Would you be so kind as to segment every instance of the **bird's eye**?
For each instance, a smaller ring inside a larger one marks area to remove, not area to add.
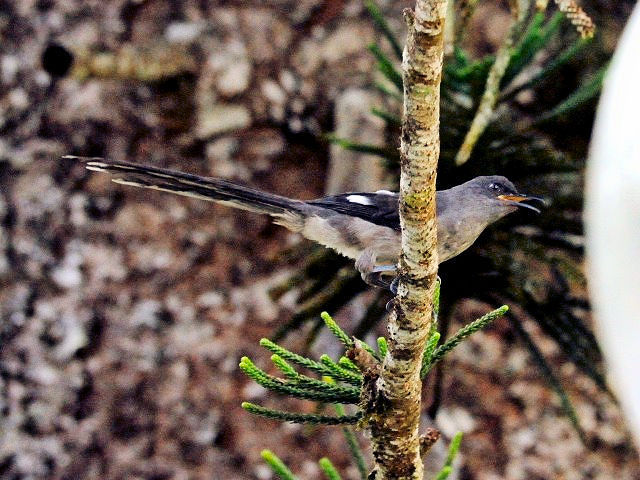
[[[495,183],[491,183],[488,188],[494,191],[499,192],[503,190],[503,187],[499,184]]]

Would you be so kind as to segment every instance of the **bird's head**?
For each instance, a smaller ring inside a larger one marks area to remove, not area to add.
[[[525,208],[540,213],[539,209],[530,203],[538,203],[544,205],[545,202],[543,198],[518,192],[514,184],[505,177],[501,176],[481,176],[473,179],[465,184],[470,200],[477,202],[477,207],[486,210],[491,213],[491,217],[497,219],[520,208]]]

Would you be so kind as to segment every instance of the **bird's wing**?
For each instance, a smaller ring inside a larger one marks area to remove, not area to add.
[[[395,229],[400,231],[400,226],[398,208],[398,194],[382,190],[374,193],[348,193],[332,196],[324,197],[319,199],[306,202],[311,205],[317,206],[335,211],[346,215],[360,218],[375,224]]]

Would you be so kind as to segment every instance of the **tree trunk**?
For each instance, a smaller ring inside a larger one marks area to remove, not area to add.
[[[420,453],[419,424],[421,409],[421,391],[420,370],[423,351],[431,325],[433,296],[438,264],[437,254],[435,188],[437,162],[440,152],[439,123],[440,87],[443,56],[443,38],[446,0],[417,0],[414,11],[405,11],[408,28],[408,36],[403,58],[404,96],[404,114],[401,143],[400,215],[402,232],[402,252],[400,260],[398,295],[389,319],[389,351],[383,363],[370,405],[370,421],[375,462],[374,479],[423,479],[423,465]]]

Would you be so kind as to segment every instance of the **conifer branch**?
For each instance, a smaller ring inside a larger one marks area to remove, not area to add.
[[[395,149],[387,146],[381,146],[356,142],[345,138],[338,137],[332,134],[324,135],[328,142],[338,145],[343,148],[359,153],[362,153],[374,155],[390,160],[397,160],[397,153]]]
[[[451,474],[453,470],[453,462],[458,453],[462,439],[462,432],[458,432],[451,441],[448,451],[448,453],[443,466],[439,473],[434,478],[434,480],[446,480]]]
[[[569,397],[563,387],[560,381],[556,376],[533,340],[528,333],[518,321],[510,315],[507,318],[514,329],[520,336],[532,356],[534,361],[547,381],[559,397],[562,407],[580,438],[583,444],[587,446],[587,438],[585,433],[581,426],[577,413],[573,406]]]
[[[350,393],[346,392],[337,386],[333,386],[326,384],[329,388],[336,387],[334,391],[320,391],[313,389],[306,388],[289,383],[281,379],[272,376],[261,370],[254,365],[248,357],[243,357],[239,366],[244,373],[263,387],[278,393],[303,399],[315,400],[320,402],[341,403],[348,403],[355,404],[359,402],[359,393]]]
[[[342,431],[352,456],[360,474],[361,480],[367,480],[368,472],[365,459],[355,435],[350,427],[343,426]],[[333,406],[336,412],[339,417],[345,416],[345,410],[343,405],[335,404]]]
[[[463,435],[462,432],[457,432],[454,436],[451,441],[448,451],[447,458],[446,458],[444,466],[452,466],[454,460],[458,453],[461,443]]]
[[[453,470],[451,466],[444,466],[438,473],[434,478],[434,480],[446,480],[451,474]]]
[[[595,97],[601,91],[608,65],[609,64],[605,64],[587,81],[560,103],[549,111],[543,114],[533,122],[532,126],[536,126],[553,119],[567,114],[573,110],[583,105],[589,100]]]
[[[576,57],[593,39],[586,39],[580,38],[563,51],[555,58],[543,67],[540,71],[533,75],[528,79],[516,85],[511,86],[501,94],[500,101],[505,101],[510,99],[522,91],[531,88],[544,79],[548,78],[560,68],[564,66],[568,62]]]
[[[385,338],[380,336],[377,340],[378,348],[380,357],[383,358],[386,356],[388,350],[388,346]]]
[[[374,86],[378,90],[382,93],[396,100],[401,101],[402,101],[402,96],[397,90],[393,90],[387,86],[388,84],[386,83],[376,82]]]
[[[338,365],[346,369],[356,373],[360,374],[360,371],[358,367],[348,358],[344,356],[343,356],[338,360]]]
[[[394,84],[399,91],[402,91],[403,87],[403,83],[402,74],[396,70],[391,61],[376,44],[371,44],[368,48],[378,61],[378,67],[381,72],[390,82]]]
[[[332,332],[345,347],[347,350],[353,346],[353,339],[347,334],[341,328],[325,310],[320,315],[328,329]]]
[[[365,459],[359,446],[355,435],[352,430],[348,427],[343,427],[342,430],[350,451],[360,474],[361,480],[366,480],[368,476],[368,473]]]
[[[401,126],[401,119],[396,115],[390,112],[381,109],[376,107],[372,107],[371,112],[374,115],[382,119],[387,123],[393,126]]]
[[[351,415],[334,416],[288,412],[270,409],[248,402],[242,402],[241,407],[250,413],[261,416],[266,418],[294,423],[304,424],[327,425],[336,425],[355,424],[359,422],[362,417],[362,412]]]
[[[361,385],[362,381],[362,375],[342,367],[334,362],[328,355],[325,354],[320,357],[322,364],[327,370],[326,374],[334,378],[357,385]]]
[[[271,358],[276,367],[281,370],[293,386],[325,392],[329,394],[341,394],[345,396],[359,396],[360,392],[360,388],[342,386],[334,383],[330,383],[312,378],[301,374],[295,371],[286,361],[276,354],[273,354]]]
[[[438,361],[444,357],[447,353],[453,349],[462,341],[471,335],[487,326],[496,319],[504,315],[508,310],[508,306],[504,305],[503,306],[488,313],[463,327],[451,338],[435,350],[431,359],[430,366],[434,365]]]
[[[333,376],[339,380],[347,382],[357,386],[361,385],[363,376],[353,371],[345,371],[345,369],[336,370],[329,367],[323,363],[317,362],[283,348],[268,339],[263,338],[260,342],[260,345],[288,361],[306,368],[321,375]]]

